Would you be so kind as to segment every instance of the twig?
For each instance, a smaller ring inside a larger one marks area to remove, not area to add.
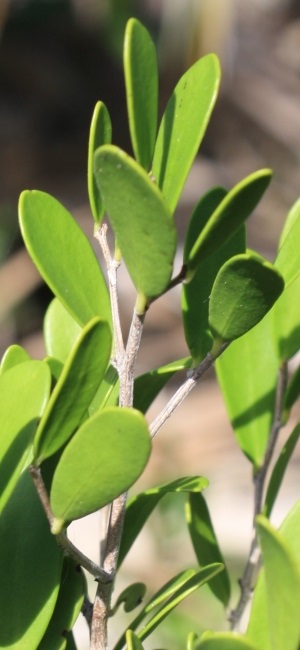
[[[263,464],[254,476],[254,503],[253,534],[250,549],[243,575],[239,582],[241,590],[240,598],[236,608],[231,611],[229,619],[231,630],[237,630],[246,607],[251,597],[253,585],[260,562],[260,553],[258,539],[256,529],[256,516],[262,512],[263,506],[263,497],[266,477],[273,455],[279,432],[283,425],[282,419],[283,403],[287,380],[287,363],[285,362],[279,369],[274,412],[274,418],[264,458]]]
[[[164,295],[176,286],[177,286],[183,282],[186,276],[187,270],[187,266],[184,264],[181,269],[179,273],[173,278],[172,279],[169,284],[163,292],[156,297],[149,299],[147,303],[147,308],[155,301],[159,298]]]
[[[136,360],[140,345],[145,317],[145,311],[143,314],[139,314],[134,310],[126,348],[126,352],[123,365],[120,374],[120,401],[119,399],[120,406],[133,406],[133,398],[134,376]]]

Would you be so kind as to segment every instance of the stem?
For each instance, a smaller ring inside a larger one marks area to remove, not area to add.
[[[184,263],[179,273],[171,280],[169,284],[163,292],[157,296],[148,300],[147,307],[148,308],[155,301],[159,298],[164,295],[172,289],[179,284],[181,284],[185,279],[187,271],[187,267]]]
[[[253,529],[252,539],[249,553],[243,575],[239,582],[241,590],[240,598],[236,608],[229,615],[230,629],[235,631],[239,629],[240,622],[246,607],[251,597],[254,583],[259,567],[261,559],[257,534],[256,529],[256,516],[262,512],[263,506],[263,499],[266,476],[272,459],[279,432],[283,425],[282,417],[284,397],[287,381],[287,364],[285,361],[279,369],[276,394],[273,424],[271,430],[264,458],[263,464],[256,473],[253,480],[254,484],[254,506]]]

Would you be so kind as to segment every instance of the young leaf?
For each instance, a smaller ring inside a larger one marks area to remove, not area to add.
[[[86,580],[81,567],[75,565],[73,560],[68,557],[64,557],[59,592],[55,607],[48,627],[38,647],[38,650],[49,650],[57,648],[66,648],[66,631],[70,631],[74,625],[80,613],[86,591]]]
[[[267,491],[263,512],[266,517],[269,518],[278,493],[278,492],[283,480],[285,472],[292,454],[299,439],[300,431],[300,423],[298,423],[290,435],[287,441],[282,449],[277,461],[272,472]]]
[[[288,215],[280,240],[280,247],[274,263],[283,276],[287,287],[296,279],[300,272],[300,265],[299,248],[298,244],[300,236],[300,200],[298,200],[293,207]]]
[[[118,565],[120,566],[146,521],[163,496],[168,493],[185,492],[199,492],[207,487],[209,483],[207,479],[203,477],[196,476],[194,477],[184,477],[163,485],[152,488],[131,498],[127,505],[124,523],[124,527],[121,542],[118,561]]]
[[[135,161],[117,147],[107,145],[99,148],[95,155],[95,175],[100,187],[108,214],[117,238],[120,249],[133,282],[139,294],[146,299],[157,296],[165,290],[171,278],[177,238],[174,224],[168,209],[156,185],[152,182],[147,174]]]
[[[111,333],[107,322],[95,317],[84,327],[71,352],[52,394],[46,409],[38,427],[34,442],[34,464],[38,466],[45,459],[56,452],[69,438],[81,422],[99,386],[99,382],[104,375],[109,360],[111,348]]]
[[[54,298],[51,302],[46,312],[44,320],[44,338],[46,350],[48,355],[53,357],[62,362],[65,363],[70,352],[80,334],[82,329],[58,299]]]
[[[111,407],[98,412],[81,426],[63,452],[54,474],[50,497],[52,510],[55,517],[52,530],[56,535],[70,521],[82,517],[103,507],[129,488],[137,479],[146,465],[150,454],[151,444],[147,425],[143,415],[134,409]]]
[[[254,327],[266,314],[271,308],[282,292],[284,287],[284,282],[282,277],[270,263],[266,261],[263,263],[249,254],[239,254],[227,261],[219,271],[212,288],[209,309],[209,324],[214,337],[217,341],[231,341],[241,336]]]
[[[185,337],[195,363],[199,363],[212,348],[212,337],[208,323],[209,299],[214,280],[220,268],[229,258],[245,251],[245,227],[241,226],[228,241],[217,250],[214,255],[210,256],[203,265],[200,264],[189,282],[182,285],[182,308]],[[201,198],[192,215],[185,243],[184,258],[185,264],[195,242],[214,210],[226,195],[226,191],[222,188],[216,187],[209,191]]]
[[[135,633],[131,630],[127,630],[126,635],[127,650],[143,650],[143,646],[141,642]]]
[[[152,169],[153,174],[172,213],[175,209],[187,177],[204,135],[217,97],[220,79],[220,69],[217,57],[210,53],[199,60],[181,77],[172,94],[167,106],[161,122],[155,147]]]
[[[55,540],[49,531],[49,526],[31,478],[28,472],[24,472],[10,500],[1,514],[0,523],[0,571],[1,579],[0,602],[1,617],[0,634],[0,647],[15,650],[22,648],[37,648],[47,628],[53,612],[58,595],[62,565],[62,553]]]
[[[204,566],[214,561],[224,564],[224,571],[208,582],[208,586],[215,595],[223,604],[226,608],[228,604],[230,596],[230,582],[229,578],[213,527],[205,500],[201,493],[189,493],[186,504],[186,518],[193,546],[199,565]]]
[[[272,337],[272,328],[271,313],[269,313],[259,324],[245,335],[232,343],[217,360],[215,365],[218,379],[226,405],[228,414],[238,443],[242,450],[254,465],[254,469],[259,468],[263,460],[266,446],[273,420],[278,369],[280,365]]]
[[[133,150],[138,163],[148,171],[152,160],[157,129],[158,95],[158,75],[156,50],[147,30],[137,19],[133,18],[127,22],[124,44],[124,69],[126,90],[127,106],[131,139]]]
[[[51,380],[49,368],[43,362],[30,360],[21,363],[4,372],[0,377],[0,417],[1,425],[0,448],[1,469],[0,476],[0,512],[10,497],[19,479],[20,474],[26,462],[30,462],[29,451],[31,447],[34,433],[37,426],[37,422],[44,410],[49,397]]]
[[[139,582],[130,585],[122,591],[118,597],[116,602],[112,610],[112,615],[114,615],[121,604],[124,604],[124,611],[128,613],[134,609],[141,604],[145,595],[146,591],[146,584]]]
[[[88,193],[92,214],[96,224],[100,224],[104,213],[104,207],[100,191],[94,177],[93,167],[94,163],[94,154],[97,148],[104,144],[110,144],[112,137],[112,130],[110,118],[108,111],[104,103],[99,101],[96,104],[93,114],[90,129],[88,151]]]
[[[10,345],[7,349],[1,360],[0,375],[7,370],[23,362],[31,359],[30,355],[27,352],[24,348],[18,345]]]
[[[239,228],[250,215],[258,203],[269,184],[272,174],[270,170],[266,169],[254,173],[244,179],[231,190],[227,194],[212,213],[210,218],[200,233],[189,254],[187,261],[188,270],[187,279],[191,277],[199,264],[201,264],[231,237],[235,231]]]
[[[71,215],[56,199],[45,193],[36,190],[23,192],[20,197],[19,206],[19,216],[21,232],[27,249],[44,280],[77,322],[82,326],[95,316],[100,316],[110,322],[111,318],[110,303],[107,287],[95,254],[87,238]]]
[[[234,632],[222,632],[220,633],[214,633],[204,634],[202,640],[195,646],[195,650],[263,650],[267,650],[261,646],[259,647],[252,642],[241,635]]]
[[[148,409],[158,394],[164,387],[169,380],[173,377],[175,373],[183,369],[187,369],[191,367],[192,363],[191,357],[187,357],[182,359],[160,367],[137,377],[134,384],[134,406],[145,414]]]

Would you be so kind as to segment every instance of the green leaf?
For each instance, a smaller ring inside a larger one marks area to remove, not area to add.
[[[217,250],[214,255],[208,258],[203,265],[199,265],[190,281],[182,285],[182,308],[185,337],[195,363],[199,363],[212,348],[212,337],[208,323],[209,299],[214,280],[220,268],[228,259],[237,254],[245,252],[245,227],[241,226],[228,241]],[[209,191],[201,198],[192,215],[185,243],[184,258],[185,264],[193,246],[201,231],[205,226],[211,214],[226,194],[223,188],[216,187]]]
[[[135,157],[142,167],[148,170],[152,161],[157,129],[158,95],[158,75],[156,51],[153,42],[144,26],[137,19],[133,18],[127,22],[124,44],[124,68],[127,104],[131,140]]]
[[[74,561],[68,557],[64,557],[59,591],[58,596],[51,620],[45,633],[38,647],[38,650],[55,650],[66,647],[66,631],[70,631],[74,625],[80,613],[86,591],[86,580],[81,567],[75,565]]]
[[[230,420],[238,443],[242,450],[253,464],[255,470],[261,466],[273,420],[278,369],[280,365],[272,337],[271,312],[254,328],[243,337],[233,342],[217,360],[215,365],[218,379],[223,395]]]
[[[43,360],[48,366],[50,370],[52,376],[53,384],[54,386],[56,384],[60,376],[63,369],[64,364],[60,361],[58,359],[51,357],[45,357]]]
[[[1,363],[0,371],[0,375],[7,370],[25,361],[28,361],[32,358],[30,356],[24,348],[18,345],[10,345],[7,349],[2,358]]]
[[[126,635],[127,650],[143,650],[143,646],[141,642],[135,633],[131,630],[127,630]]]
[[[294,205],[288,215],[280,240],[280,247],[274,264],[282,274],[284,278],[286,286],[287,287],[296,279],[300,272],[300,263],[299,248],[298,244],[300,236],[300,199]]]
[[[1,617],[0,634],[0,647],[15,650],[22,648],[37,648],[46,630],[52,615],[58,595],[62,564],[62,553],[49,530],[49,525],[43,511],[31,478],[28,473],[24,471],[10,500],[1,514],[0,523],[0,571],[1,579],[0,602]]]
[[[158,189],[143,169],[131,158],[121,150],[116,147],[107,145],[99,148],[95,155],[95,175],[103,196],[106,208],[120,248],[130,275],[138,293],[146,299],[154,297],[162,293],[166,288],[171,278],[177,238],[174,224],[168,209]]]
[[[43,460],[56,452],[69,438],[81,422],[99,386],[99,382],[104,375],[109,360],[111,348],[111,333],[107,322],[95,317],[84,327],[71,352],[52,394],[37,431],[34,442],[34,464],[38,466]]]
[[[300,395],[300,365],[296,370],[294,374],[288,384],[284,398],[284,408],[282,418],[284,422],[287,422],[289,418],[291,409],[296,402]]]
[[[123,533],[119,552],[118,565],[120,566],[142,528],[150,515],[163,496],[168,493],[187,492],[200,492],[210,484],[205,477],[193,476],[195,477],[184,477],[171,482],[150,489],[137,495],[132,497],[128,502],[125,516]]]
[[[145,595],[146,591],[146,587],[144,583],[138,582],[130,585],[122,591],[118,597],[114,606],[112,610],[112,615],[114,615],[121,604],[124,604],[124,611],[128,613],[134,609],[141,604]]]
[[[223,632],[217,633],[205,634],[204,638],[195,646],[195,650],[265,650],[262,645],[259,647],[255,645],[249,640],[243,636],[234,632]]]
[[[264,515],[269,518],[279,490],[283,480],[285,472],[300,435],[300,423],[298,423],[294,429],[283,447],[276,463],[273,469],[271,477],[268,486],[263,512]]]
[[[155,147],[152,170],[154,176],[172,213],[175,209],[187,177],[204,135],[217,97],[220,79],[220,69],[217,56],[210,54],[198,60],[181,78],[172,93],[161,122]]]
[[[137,479],[147,463],[151,448],[151,443],[147,425],[143,415],[134,409],[111,407],[97,413],[82,425],[63,452],[54,474],[50,497],[52,510],[55,518],[52,529],[56,535],[69,521],[82,517],[103,507],[129,488]]]
[[[261,515],[257,518],[257,525],[264,563],[267,607],[269,622],[269,630],[272,650],[282,650],[297,650],[300,639],[299,601],[300,597],[300,565],[283,536],[273,528],[266,518]]]
[[[100,408],[104,408],[106,406],[118,406],[119,388],[119,376],[115,366],[109,365],[97,391],[89,407],[89,414],[90,416],[97,412]]]
[[[51,302],[46,312],[44,320],[44,338],[47,354],[59,360],[64,363],[80,334],[82,329],[58,299],[54,298]]]
[[[284,282],[282,277],[270,263],[266,261],[263,263],[249,254],[239,254],[227,261],[220,270],[213,285],[210,299],[209,312],[209,324],[215,339],[219,341],[231,341],[241,336],[254,327],[266,314],[271,308],[282,292],[284,287]]]
[[[95,316],[100,316],[110,322],[110,302],[107,287],[99,265],[90,243],[76,222],[70,214],[57,200],[45,193],[34,190],[23,192],[20,197],[19,206],[19,216],[21,232],[27,249],[44,280],[77,322],[82,326]]]
[[[148,409],[158,394],[164,387],[169,380],[174,376],[174,374],[181,370],[190,368],[192,364],[192,360],[191,357],[186,357],[179,360],[150,371],[137,377],[134,384],[134,406],[145,414]]]
[[[0,375],[0,420],[1,424],[0,447],[0,512],[8,500],[18,481],[24,465],[29,463],[31,459],[31,447],[38,420],[42,414],[49,398],[51,379],[49,368],[41,361],[30,360],[18,364],[7,370]]]
[[[244,179],[231,190],[227,194],[212,213],[206,224],[200,233],[189,254],[187,262],[188,268],[187,278],[192,277],[198,265],[203,263],[207,258],[225,243],[250,215],[258,203],[270,182],[272,173],[267,168],[254,173]]]
[[[281,361],[290,359],[300,349],[300,314],[298,297],[300,292],[300,274],[293,282],[286,287],[275,306],[272,312],[273,326],[273,333]]]
[[[94,154],[97,148],[102,145],[111,143],[112,135],[112,130],[110,118],[108,111],[104,103],[99,101],[96,104],[93,114],[90,129],[88,151],[88,193],[92,214],[96,224],[100,224],[104,213],[104,207],[100,191],[94,177],[93,167],[94,163]]]
[[[212,562],[221,562],[224,566],[224,571],[211,580],[208,585],[211,590],[226,608],[228,604],[230,596],[230,582],[228,573],[218,543],[210,517],[209,511],[205,500],[201,493],[189,493],[186,505],[186,518],[193,546],[199,565],[204,566]]]

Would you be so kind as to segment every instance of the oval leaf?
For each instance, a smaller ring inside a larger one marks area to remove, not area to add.
[[[181,78],[176,86],[165,110],[159,130],[154,153],[152,172],[172,213],[175,209],[187,177],[204,135],[216,100],[220,81],[220,68],[217,56],[209,54],[196,62]]]
[[[51,302],[46,312],[44,320],[44,338],[46,350],[48,355],[64,363],[80,334],[82,329],[58,299],[54,298]]]
[[[8,500],[19,479],[20,474],[26,462],[30,462],[29,451],[31,447],[38,420],[44,411],[50,392],[51,378],[49,369],[43,362],[30,360],[19,364],[4,372],[0,377],[0,418],[1,424],[0,447],[0,512]]]
[[[110,322],[110,303],[107,287],[99,265],[90,243],[76,222],[70,214],[57,200],[45,193],[35,190],[23,192],[20,197],[19,206],[19,218],[22,235],[27,249],[44,280],[66,308],[80,325],[84,325],[95,316],[100,316]]]
[[[157,129],[158,95],[158,75],[156,50],[147,30],[137,19],[133,18],[128,21],[126,28],[124,44],[124,69],[126,90],[127,106],[132,147],[137,161],[148,171],[152,160]]]
[[[284,282],[282,277],[270,263],[266,261],[262,263],[259,259],[248,254],[241,254],[232,258],[223,265],[218,274],[213,285],[210,299],[209,312],[209,324],[214,338],[223,341],[231,341],[241,336],[254,327],[266,314],[271,308],[282,292],[284,287]]]
[[[146,422],[142,414],[135,410],[125,408],[111,407],[99,412],[82,425],[63,452],[54,474],[51,490],[51,506],[55,519],[53,525],[53,532],[57,534],[66,523],[100,509],[129,488],[139,476],[147,463],[151,448],[150,438]]]
[[[294,205],[289,213],[280,238],[280,247],[274,264],[282,274],[284,278],[287,287],[296,279],[300,272],[300,265],[299,248],[298,244],[300,237],[300,199]]]
[[[58,595],[62,564],[62,553],[55,540],[49,530],[49,526],[32,481],[31,477],[28,472],[24,472],[10,500],[1,515],[0,522],[0,544],[1,548],[0,561],[1,588],[0,593],[1,624],[0,629],[0,647],[15,650],[22,648],[37,648],[46,630],[52,615]]]
[[[202,636],[205,637],[195,646],[195,650],[262,650],[262,647],[260,648],[254,644],[254,643],[247,639],[245,637],[234,632],[224,632],[220,633],[206,633]]]
[[[69,438],[81,422],[99,386],[99,382],[104,375],[109,360],[111,348],[111,333],[107,322],[96,317],[83,329],[67,361],[54,389],[37,431],[34,442],[34,465],[40,465],[43,460],[56,452]]]
[[[116,147],[107,145],[99,148],[95,155],[95,174],[100,187],[108,214],[117,238],[120,249],[133,282],[139,294],[146,298],[152,298],[162,293],[166,288],[171,278],[177,238],[174,223],[159,191],[147,174],[132,158]]]
[[[250,215],[258,203],[270,182],[272,174],[271,170],[265,169],[254,173],[244,179],[233,188],[224,198],[212,214],[210,218],[201,232],[190,253],[187,261],[188,269],[187,278],[192,276],[199,264],[201,263],[228,240]]]
[[[23,347],[18,345],[10,345],[7,349],[1,360],[0,374],[20,363],[30,360],[31,357]]]
[[[94,111],[92,118],[90,129],[88,151],[88,192],[91,210],[95,221],[98,225],[101,221],[104,213],[104,206],[99,188],[95,180],[93,168],[94,164],[94,153],[96,149],[102,145],[111,143],[112,135],[112,130],[110,118],[107,108],[103,102],[97,102]]]

